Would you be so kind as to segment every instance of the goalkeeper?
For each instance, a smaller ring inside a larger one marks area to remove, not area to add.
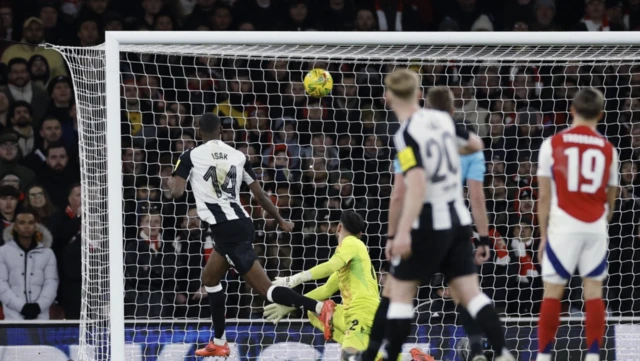
[[[366,224],[360,215],[352,211],[344,211],[341,216],[337,231],[339,245],[330,260],[308,270],[289,277],[278,278],[272,283],[278,286],[295,287],[307,281],[329,278],[325,284],[304,295],[315,300],[327,300],[339,289],[343,301],[342,305],[336,306],[331,322],[332,328],[327,330],[314,312],[308,312],[308,316],[312,325],[323,331],[325,340],[332,339],[342,345],[342,359],[347,360],[349,356],[365,350],[369,341],[369,336],[374,316],[380,301],[378,283],[375,270],[372,265],[368,250],[364,243],[359,238]],[[264,315],[266,319],[275,323],[296,309],[276,304],[271,304],[265,307]],[[420,361],[434,360],[429,356],[417,349],[411,349],[413,360]]]

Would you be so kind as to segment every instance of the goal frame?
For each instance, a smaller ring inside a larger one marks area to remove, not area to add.
[[[465,46],[557,46],[640,45],[640,34],[633,32],[480,32],[459,33],[455,32],[280,32],[205,32],[197,31],[166,32],[106,31],[104,45],[105,57],[106,105],[107,136],[108,204],[109,240],[116,240],[109,243],[109,257],[110,297],[109,309],[110,325],[110,360],[125,360],[124,283],[123,245],[120,241],[123,237],[123,209],[120,110],[120,46],[140,44],[153,45],[189,44],[208,45],[272,45],[365,46],[386,45],[411,46],[416,45]]]

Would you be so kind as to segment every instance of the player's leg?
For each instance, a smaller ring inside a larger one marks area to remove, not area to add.
[[[491,300],[480,289],[479,282],[473,258],[473,250],[469,240],[471,233],[467,227],[454,229],[453,244],[443,262],[442,270],[449,283],[450,289],[460,305],[466,309],[469,315],[476,325],[481,328],[491,343],[496,353],[496,361],[515,360],[506,348],[504,333],[500,319],[492,304]]]
[[[220,282],[229,267],[227,259],[214,249],[211,254],[203,271],[202,278],[203,285],[207,293],[214,330],[214,340],[209,343],[205,348],[197,350],[195,355],[204,357],[211,356],[229,356],[229,349],[226,344],[225,335],[225,295]]]
[[[342,305],[336,305],[332,319],[332,339],[336,342],[342,345],[346,328],[344,318],[344,309]],[[307,315],[311,324],[316,328],[324,332],[324,323],[319,319],[317,314],[313,312],[308,311]]]
[[[606,311],[603,299],[603,281],[607,274],[607,240],[605,235],[600,236],[595,235],[587,238],[580,258],[579,265],[579,269],[580,273],[583,278],[583,282],[586,317],[585,322],[585,331],[588,351],[585,361],[600,361],[600,348],[602,347],[605,330],[605,321]]]
[[[586,278],[583,281],[585,304],[586,314],[585,325],[585,329],[587,345],[587,355],[584,361],[600,361],[600,348],[602,347],[605,330],[605,321],[606,311],[604,302],[602,298],[603,281],[599,280]]]
[[[302,308],[307,311],[316,312],[325,325],[329,325],[335,308],[335,303],[330,300],[324,302],[320,302],[304,296],[287,287],[278,286],[274,286],[266,274],[260,263],[258,262],[256,258],[251,267],[246,273],[242,275],[243,279],[262,297],[272,302],[291,307]],[[325,328],[325,337],[327,337],[327,333]]]
[[[387,330],[385,338],[387,342],[384,360],[396,360],[401,352],[403,344],[409,334],[413,317],[413,300],[415,297],[419,281],[403,280],[394,279],[391,283],[390,296],[390,302],[387,315]]]
[[[560,323],[561,305],[561,300],[564,294],[566,284],[569,280],[575,268],[578,259],[576,250],[582,248],[577,246],[582,246],[576,242],[575,236],[556,234],[550,231],[544,252],[541,266],[544,285],[544,289],[543,300],[540,309],[538,328],[538,350],[537,361],[550,361],[552,348],[555,341],[555,337]]]
[[[458,322],[464,329],[467,335],[469,342],[469,355],[468,359],[474,361],[486,361],[486,357],[484,356],[482,342],[483,338],[483,334],[482,330],[470,314],[466,308],[460,305],[460,299],[454,290],[450,289],[450,292],[453,299],[457,306],[456,310],[459,316]]]
[[[366,349],[362,354],[362,361],[374,361],[380,349],[385,335],[385,331],[387,320],[387,316],[390,300],[390,284],[392,281],[392,277],[387,273],[383,282],[382,295],[380,302],[374,317],[368,344]]]

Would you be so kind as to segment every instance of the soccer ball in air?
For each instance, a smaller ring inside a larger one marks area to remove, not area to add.
[[[329,72],[323,69],[314,69],[307,73],[304,79],[304,86],[306,91],[308,95],[319,98],[327,95],[331,92],[333,85],[333,81],[332,77]]]

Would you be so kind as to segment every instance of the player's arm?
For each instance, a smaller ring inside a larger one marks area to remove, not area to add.
[[[251,192],[256,199],[258,203],[262,208],[264,210],[275,219],[282,229],[289,232],[293,229],[293,224],[284,220],[280,214],[277,208],[261,187],[258,181],[256,181],[257,177],[249,162],[247,161],[244,166],[244,171],[243,180],[248,186]]]
[[[302,283],[312,280],[324,279],[330,276],[348,264],[357,254],[358,250],[353,238],[345,238],[342,242],[341,246],[337,249],[336,253],[327,261],[320,264],[306,271],[301,272],[289,277],[277,278],[272,284],[279,286],[283,286],[293,288]]]
[[[619,183],[618,160],[618,156],[617,151],[614,147],[613,152],[613,156],[610,168],[609,180],[607,190],[608,215],[607,219],[609,223],[612,219],[615,206],[615,202],[618,196],[619,192]]]
[[[398,151],[398,160],[404,176],[406,186],[402,210],[393,244],[391,255],[394,257],[399,256],[404,258],[409,256],[411,252],[411,245],[410,232],[423,207],[424,198],[426,191],[426,175],[419,152],[420,149],[409,128],[400,135],[401,138],[396,138],[396,147]]]
[[[191,158],[191,148],[182,154],[179,158],[175,166],[173,171],[171,180],[169,185],[172,198],[178,198],[182,197],[186,188],[186,182],[193,167],[193,164]]]
[[[483,150],[484,144],[481,138],[475,134],[466,130],[464,126],[460,124],[456,124],[456,135],[458,142],[459,153],[463,155],[474,153]]]
[[[468,170],[467,183],[469,191],[471,210],[475,225],[479,235],[479,242],[476,254],[476,263],[480,264],[487,260],[489,256],[489,250],[490,242],[489,237],[488,220],[486,206],[486,201],[484,191],[484,174],[486,170],[484,155],[481,151],[469,156],[474,158]]]
[[[537,175],[538,181],[538,206],[537,204],[538,221],[540,229],[541,240],[538,252],[538,259],[541,263],[545,247],[546,247],[548,226],[551,203],[551,182],[552,152],[550,138],[547,138],[543,143],[539,151],[538,166],[538,171]]]
[[[393,240],[397,231],[397,227],[400,219],[406,189],[404,179],[398,160],[394,159],[394,182],[389,205],[388,218],[387,243],[385,249],[385,255],[390,261],[391,255],[391,243]]]
[[[334,272],[329,278],[326,283],[319,287],[305,294],[305,296],[318,301],[323,301],[328,299],[336,293],[339,289],[339,282],[338,273]]]

